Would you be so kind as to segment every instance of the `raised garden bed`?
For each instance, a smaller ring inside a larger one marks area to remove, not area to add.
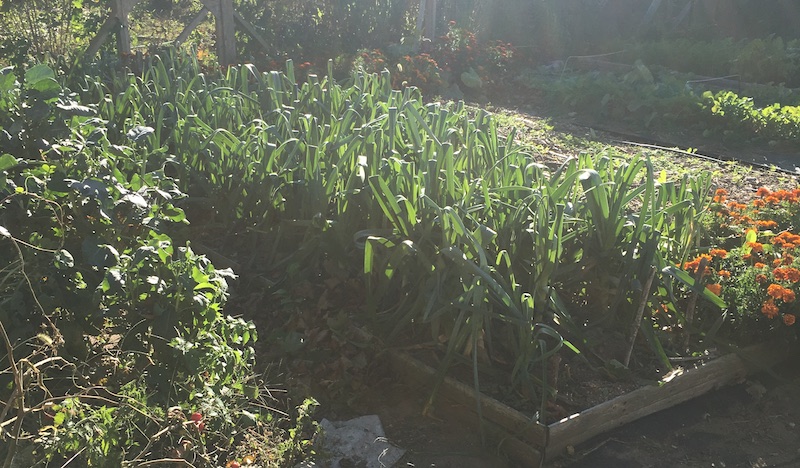
[[[719,357],[694,368],[673,372],[654,385],[646,386],[569,416],[549,425],[541,424],[527,415],[483,394],[479,395],[482,420],[478,417],[475,388],[447,376],[438,388],[435,398],[435,416],[463,424],[470,424],[477,430],[482,429],[487,442],[523,466],[536,466],[565,454],[567,450],[600,434],[661,410],[666,409],[724,386],[742,381],[748,374],[770,368],[788,357],[797,347],[777,346],[773,343],[753,346]],[[389,357],[394,372],[427,397],[431,394],[437,370],[403,352],[394,352]]]

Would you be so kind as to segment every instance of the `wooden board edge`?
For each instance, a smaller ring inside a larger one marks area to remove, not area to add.
[[[548,441],[548,428],[504,404],[481,393],[480,398],[482,414],[485,420],[503,427],[510,435],[519,440],[534,447],[544,448]],[[424,387],[427,392],[432,391],[432,387],[436,374],[436,370],[405,353],[399,352],[389,352],[389,358],[390,364],[395,372],[407,376],[416,383]],[[465,410],[477,415],[474,388],[446,376],[439,389],[436,398],[446,398],[463,406]]]
[[[663,410],[729,384],[736,382],[753,372],[766,369],[779,363],[796,350],[797,346],[778,348],[772,343],[753,346],[715,359],[700,367],[686,371],[672,380],[661,385],[645,387],[600,404],[555,423],[549,425],[549,441],[546,453],[547,461],[560,456],[567,446],[574,446],[586,441],[595,436],[659,411]]]

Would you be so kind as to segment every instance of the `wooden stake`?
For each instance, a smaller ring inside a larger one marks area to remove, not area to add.
[[[233,0],[219,0],[220,6],[220,15],[216,17],[217,48],[220,65],[224,67],[235,64],[237,60],[236,51],[235,32],[235,28],[233,8]]]
[[[651,265],[650,273],[643,289],[637,313],[631,327],[629,347],[624,358],[623,365],[628,368],[632,353],[641,323],[654,278],[656,273],[656,268]]]

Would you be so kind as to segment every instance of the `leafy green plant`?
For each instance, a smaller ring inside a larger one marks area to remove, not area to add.
[[[0,132],[0,151],[9,152],[32,158],[38,156],[39,152],[46,150],[53,139],[68,136],[68,123],[73,116],[87,116],[93,114],[93,109],[76,103],[74,95],[64,91],[56,79],[55,73],[48,66],[41,64],[28,68],[19,80],[11,66],[0,70],[0,124],[3,128]]]
[[[60,464],[78,461],[92,467],[175,458],[191,459],[196,466],[219,466],[249,434],[272,435],[273,454],[282,439],[284,424],[264,409],[259,382],[255,380],[253,343],[257,336],[254,324],[222,313],[232,272],[214,268],[208,259],[195,254],[186,242],[177,245],[172,236],[181,234],[187,215],[175,204],[184,196],[167,170],[165,153],[151,145],[158,132],[146,126],[138,110],[109,105],[108,109],[130,112],[115,131],[108,131],[113,121],[79,114],[64,118],[53,100],[70,92],[57,83],[53,71],[38,65],[24,74],[29,90],[15,81],[3,98],[9,119],[23,115],[23,124],[32,123],[20,98],[39,99],[40,87],[51,94],[42,104],[46,114],[39,124],[44,135],[59,131],[57,141],[43,140],[32,157],[26,144],[2,146],[0,188],[4,198],[0,214],[0,253],[10,266],[3,271],[1,320],[9,367],[0,374],[3,385],[2,425],[14,424],[15,430],[7,435],[13,443],[2,448],[7,462],[19,454],[18,443],[36,436],[32,462]],[[121,135],[125,139],[114,145],[108,138]],[[199,414],[198,418],[182,416],[182,411]]]
[[[746,141],[768,141],[772,144],[795,141],[797,137],[797,115],[796,106],[776,103],[770,106],[758,107],[754,97],[741,96],[730,91],[696,93],[686,87],[687,81],[676,76],[653,71],[639,61],[632,70],[624,74],[608,73],[588,73],[566,74],[556,80],[546,75],[529,75],[521,79],[527,86],[547,92],[550,102],[558,108],[577,109],[597,119],[611,118],[634,128],[680,127],[706,137],[717,134]],[[768,97],[759,96],[759,101],[766,99],[780,99],[780,88]]]
[[[704,105],[712,114],[717,122],[717,127],[722,129],[723,134],[728,137],[747,135],[752,138],[770,141],[797,141],[800,137],[800,106],[783,106],[777,103],[761,108],[757,107],[752,98],[725,91],[714,94],[707,92],[703,94]]]
[[[88,42],[88,37],[97,26],[100,9],[97,0],[33,0],[24,2],[7,1],[0,4],[0,21],[3,31],[0,35],[0,48],[5,52],[4,57],[14,57],[12,65],[22,66],[32,58],[40,61],[49,58],[65,57],[72,54],[75,50]]]
[[[718,247],[700,255],[684,265],[685,269],[696,270],[699,259],[706,258],[708,265],[707,273],[718,294],[727,300],[732,321],[741,328],[763,333],[772,328],[784,333],[794,326],[798,312],[795,297],[800,276],[796,259],[799,238],[795,232],[798,225],[798,190],[772,190],[762,187],[756,193],[756,198],[747,204],[728,200],[726,190],[720,188],[715,195],[709,230],[712,240]]]
[[[450,21],[446,32],[434,45],[433,56],[445,71],[451,74],[453,82],[458,82],[470,88],[481,88],[484,83],[488,84],[499,80],[507,72],[514,57],[515,50],[512,44],[499,41],[494,41],[487,43],[479,43],[474,33],[464,28],[458,26],[457,21]]]

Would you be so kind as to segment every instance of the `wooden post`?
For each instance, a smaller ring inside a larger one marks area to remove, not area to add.
[[[425,11],[424,37],[431,41],[435,41],[436,37],[435,35],[436,31],[437,7],[437,0],[427,0],[425,6],[427,11]]]
[[[218,53],[220,60],[220,65],[225,66],[235,64],[237,60],[236,51],[235,24],[234,19],[233,0],[220,0],[220,15],[216,18],[217,44]]]
[[[89,57],[95,56],[110,34],[116,29],[118,34],[118,51],[121,53],[130,53],[131,49],[130,27],[128,19],[128,15],[135,5],[142,0],[111,0],[111,12],[109,17],[95,36],[90,43],[85,55]]]
[[[131,46],[130,25],[128,16],[133,8],[140,0],[112,0],[112,17],[116,18],[119,25],[117,39],[118,53],[126,55],[131,53]]]
[[[258,34],[256,29],[249,22],[234,11],[233,0],[201,0],[204,7],[201,11],[180,34],[176,41],[176,46],[187,40],[191,31],[197,27],[208,13],[212,13],[215,18],[217,41],[217,54],[221,66],[233,65],[237,62],[235,33],[236,21],[240,23],[244,29],[264,46],[267,47],[267,42]],[[143,0],[110,0],[111,10],[109,17],[90,43],[85,55],[90,58],[96,55],[102,45],[111,33],[118,29],[118,53],[123,54],[129,54],[131,50],[130,26],[128,17],[134,6]],[[435,10],[435,0],[428,0],[434,2],[434,12]]]
[[[236,63],[235,23],[234,19],[233,0],[202,0],[203,5],[214,15],[215,21],[217,41],[217,54],[221,66],[228,66]]]

